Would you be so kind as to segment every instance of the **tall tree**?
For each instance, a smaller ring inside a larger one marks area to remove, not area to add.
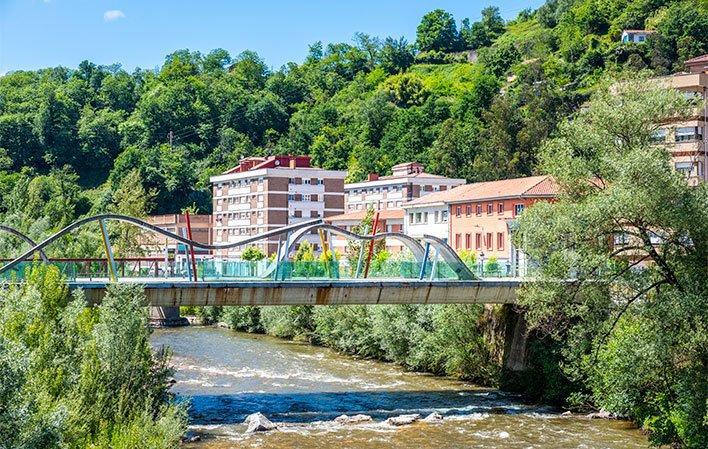
[[[455,21],[453,15],[441,9],[436,9],[424,15],[420,23],[417,28],[417,38],[416,42],[419,51],[423,52],[430,51],[438,51],[449,52],[457,50],[459,47],[458,35]]]
[[[691,115],[691,105],[680,93],[640,80],[631,80],[599,92],[577,116],[561,125],[557,137],[547,142],[542,153],[542,169],[555,177],[561,192],[557,202],[536,204],[522,215],[516,241],[532,259],[541,262],[537,281],[524,288],[521,299],[531,326],[565,342],[565,374],[590,386],[591,400],[598,406],[632,419],[649,431],[652,443],[694,448],[708,446],[707,404],[705,400],[708,385],[708,284],[705,279],[708,249],[708,186],[689,187],[684,176],[671,168],[669,148],[652,142],[652,136],[660,123]]]

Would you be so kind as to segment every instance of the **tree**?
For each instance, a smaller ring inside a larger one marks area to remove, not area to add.
[[[153,207],[152,203],[156,195],[155,190],[145,191],[139,170],[135,169],[129,172],[120,182],[119,186],[112,195],[112,203],[108,206],[111,212],[138,218],[144,218]],[[125,223],[116,224],[117,235],[113,242],[117,256],[126,257],[130,256],[141,255],[144,240],[146,236],[144,231],[131,224]]]
[[[460,32],[460,38],[467,48],[476,49],[489,46],[505,31],[505,24],[499,12],[499,7],[488,6],[484,8],[481,13],[482,17],[480,21],[473,23],[470,27],[468,19],[464,19],[462,28]]]
[[[545,143],[541,156],[542,169],[555,178],[561,191],[556,203],[537,203],[520,217],[520,228],[514,239],[532,259],[541,263],[538,281],[524,288],[520,298],[531,327],[548,333],[564,343],[564,372],[573,379],[582,380],[589,388],[589,399],[599,407],[629,417],[649,431],[652,443],[698,448],[708,445],[705,396],[708,389],[708,288],[705,279],[705,263],[708,258],[708,190],[705,184],[690,188],[683,176],[671,169],[669,148],[651,142],[659,123],[690,115],[691,105],[679,92],[640,79],[624,81],[599,91],[579,114],[560,126],[557,136]],[[558,279],[574,278],[574,282],[558,283]]]
[[[387,73],[391,74],[400,73],[404,71],[413,64],[414,56],[412,49],[404,37],[402,37],[397,40],[391,37],[387,37],[380,51],[381,66]]]
[[[259,261],[265,259],[265,255],[261,249],[255,246],[249,246],[242,252],[241,259],[245,261]]]
[[[451,14],[441,9],[437,9],[424,15],[420,23],[417,28],[417,38],[416,42],[419,51],[423,52],[432,51],[437,51],[450,52],[455,51],[459,48],[458,41],[458,34],[454,18]]]

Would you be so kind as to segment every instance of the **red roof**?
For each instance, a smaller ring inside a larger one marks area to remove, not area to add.
[[[330,222],[341,221],[361,221],[366,217],[367,211],[365,210],[359,210],[334,216],[327,217],[323,220]],[[404,217],[404,209],[396,208],[394,209],[386,209],[379,211],[379,220],[395,220],[397,219],[402,220]]]
[[[294,163],[295,168],[310,168],[310,156],[299,156],[277,155],[279,156],[257,157],[248,157],[241,160],[238,166],[232,168],[223,173],[226,174],[240,173],[248,171],[266,168],[289,168],[292,163]]]
[[[423,196],[405,204],[408,205],[419,205],[443,202],[448,203],[454,203],[504,198],[537,197],[551,197],[556,195],[558,191],[558,186],[549,175],[483,182],[462,185],[446,191],[437,192]]]
[[[685,64],[695,64],[699,63],[708,62],[708,54],[704,54],[704,55],[699,56],[685,61]]]

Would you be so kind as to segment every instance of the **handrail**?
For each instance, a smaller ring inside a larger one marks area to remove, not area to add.
[[[13,235],[21,239],[33,247],[37,245],[32,239],[23,233],[9,226],[4,225],[0,225],[0,231],[3,231]],[[43,250],[39,250],[41,260],[46,263],[49,261]]]
[[[76,229],[89,223],[104,220],[120,221],[130,223],[149,231],[157,233],[173,239],[182,243],[204,249],[211,250],[228,249],[246,245],[256,242],[263,239],[278,235],[305,227],[321,221],[322,220],[310,220],[269,231],[232,243],[213,245],[215,244],[206,244],[186,238],[160,228],[141,219],[119,214],[101,214],[83,218],[69,225],[52,235],[0,268],[0,274],[4,273],[32,255],[34,253],[41,250],[68,233]]]

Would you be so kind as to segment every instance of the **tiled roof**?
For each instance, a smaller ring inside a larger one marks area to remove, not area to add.
[[[367,211],[363,210],[359,210],[334,216],[326,217],[325,221],[329,222],[340,221],[362,221],[366,216]],[[379,211],[379,220],[393,220],[398,219],[402,220],[404,216],[404,209],[396,208],[394,209],[386,209]]]
[[[416,199],[405,204],[413,206],[443,202],[448,203],[453,203],[494,199],[501,198],[549,196],[554,196],[558,190],[557,185],[550,176],[544,175],[495,181],[483,182],[462,185],[446,191],[436,192]]]
[[[697,63],[708,62],[708,54],[705,54],[685,61],[685,64],[690,64]]]

